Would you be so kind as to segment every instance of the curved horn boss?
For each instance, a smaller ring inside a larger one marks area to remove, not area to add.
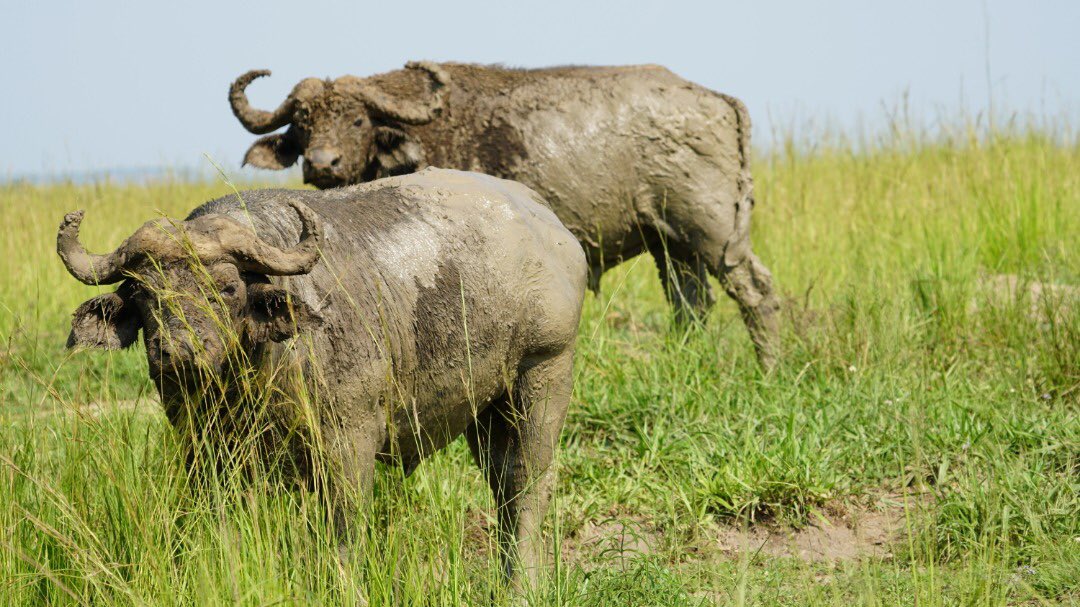
[[[358,96],[374,111],[387,117],[406,124],[419,125],[429,123],[438,116],[444,105],[446,89],[450,82],[450,76],[442,67],[432,62],[407,62],[406,69],[422,71],[430,77],[432,98],[426,102],[417,102],[391,97],[366,80],[352,76],[346,76],[338,79],[337,85],[351,89]]]
[[[308,78],[297,84],[287,98],[272,112],[253,108],[250,104],[245,91],[247,86],[257,78],[271,75],[270,70],[251,70],[237,78],[230,87],[229,100],[233,113],[245,128],[253,134],[266,134],[290,123],[297,101],[302,98],[316,94],[321,91],[324,85],[322,81],[316,78]]]
[[[320,248],[323,233],[320,219],[310,208],[298,201],[288,201],[289,206],[295,210],[301,220],[301,232],[298,243],[287,249],[281,249],[269,244],[257,237],[247,228],[220,237],[224,249],[234,257],[238,267],[248,271],[277,276],[296,275],[309,273],[321,256]]]
[[[288,205],[298,213],[301,224],[301,232],[298,243],[286,249],[278,248],[257,237],[250,229],[230,218],[211,215],[167,227],[152,223],[144,225],[109,255],[90,254],[79,241],[79,227],[84,215],[83,211],[72,212],[66,215],[58,230],[57,251],[67,269],[75,278],[88,285],[116,283],[122,280],[125,267],[137,257],[149,250],[158,255],[182,257],[193,252],[203,261],[221,257],[230,257],[240,269],[270,276],[300,275],[310,272],[321,256],[320,248],[323,232],[320,219],[303,203],[289,200]],[[179,241],[174,230],[185,230],[190,246]]]
[[[70,274],[81,282],[88,285],[117,283],[122,279],[123,266],[126,259],[126,242],[110,254],[102,255],[89,253],[79,241],[79,228],[85,212],[80,210],[66,214],[58,230],[57,241],[57,252]]]

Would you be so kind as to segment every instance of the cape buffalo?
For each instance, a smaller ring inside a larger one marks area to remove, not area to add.
[[[364,78],[345,76],[332,80],[304,79],[273,112],[251,108],[244,90],[254,80],[270,71],[248,71],[232,84],[229,95],[233,113],[250,133],[267,134],[287,125],[287,130],[260,138],[248,151],[243,162],[261,168],[280,169],[293,165],[302,154],[304,181],[324,189],[409,172],[428,165],[477,171],[521,182],[539,191],[585,249],[590,267],[590,286],[596,290],[602,270],[648,250],[655,258],[666,293],[681,320],[702,317],[715,301],[706,277],[713,274],[738,304],[762,363],[769,368],[776,359],[778,306],[769,272],[750,249],[750,216],[754,203],[750,165],[750,119],[742,102],[685,80],[658,66],[520,69],[449,63],[411,62],[404,69]]]
[[[464,432],[476,461],[485,471],[496,500],[505,571],[517,587],[534,574],[541,548],[539,533],[553,483],[552,457],[571,393],[573,354],[588,270],[581,246],[533,191],[520,184],[480,174],[433,169],[334,191],[257,190],[214,200],[195,209],[184,221],[148,221],[109,255],[89,254],[77,240],[83,212],[68,213],[58,231],[58,252],[71,275],[87,284],[121,283],[115,291],[91,298],[75,311],[68,345],[123,349],[135,342],[141,328],[149,365],[171,423],[184,432],[210,392],[185,389],[199,373],[227,386],[236,375],[272,364],[300,370],[301,382],[288,381],[287,374],[273,373],[276,399],[299,398],[298,393],[316,394],[312,430],[320,439],[320,456],[334,468],[342,484],[368,494],[376,460],[399,462],[409,472],[424,458]],[[350,513],[348,498],[338,496],[338,506]]]

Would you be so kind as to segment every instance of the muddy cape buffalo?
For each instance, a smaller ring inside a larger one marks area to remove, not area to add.
[[[299,369],[301,381],[294,385],[280,372],[274,398],[288,399],[303,391],[317,396],[313,425],[325,461],[337,470],[338,486],[369,492],[375,460],[398,462],[408,470],[463,433],[477,462],[484,468],[497,504],[506,570],[517,585],[534,572],[541,546],[538,536],[553,484],[552,456],[571,394],[572,361],[588,267],[580,245],[535,193],[524,186],[485,175],[432,168],[417,173],[331,191],[258,190],[214,200],[197,208],[183,221],[159,220],[146,223],[109,255],[89,254],[78,239],[83,212],[68,213],[58,231],[58,252],[69,272],[87,285],[121,283],[115,291],[91,298],[75,311],[68,345],[115,349],[133,345],[141,328],[149,365],[171,423],[186,431],[207,390],[185,388],[197,374],[211,375],[220,386],[244,367]],[[342,491],[338,507],[353,509]]]
[[[528,70],[472,65],[413,62],[404,69],[365,78],[345,76],[332,80],[305,78],[273,112],[251,107],[244,91],[253,79],[271,72],[250,71],[236,79],[228,93],[233,112],[247,130],[262,135],[247,152],[244,163],[267,169],[282,169],[295,163],[302,154],[304,181],[325,189],[413,171],[427,165],[477,171],[521,182],[539,191],[586,250],[594,290],[604,269],[647,250],[654,255],[667,296],[680,319],[699,317],[715,302],[706,276],[713,274],[739,306],[761,361],[770,367],[776,358],[778,305],[769,271],[750,249],[750,218],[754,203],[750,165],[750,120],[742,102],[682,79],[660,66],[570,67]]]

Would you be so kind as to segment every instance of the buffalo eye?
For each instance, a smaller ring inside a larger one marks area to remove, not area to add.
[[[358,127],[363,126],[364,122],[364,119],[365,118],[361,117],[354,120],[353,125]]]
[[[222,296],[229,297],[233,297],[237,292],[236,286],[232,285],[227,285],[222,288],[220,292]]]

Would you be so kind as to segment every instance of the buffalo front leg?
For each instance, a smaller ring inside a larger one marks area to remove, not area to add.
[[[504,572],[513,592],[520,593],[535,586],[543,559],[542,525],[554,487],[555,473],[552,461],[571,395],[573,350],[569,349],[552,357],[532,362],[520,374],[507,399],[493,404],[481,414],[467,433],[470,446],[492,489],[497,507],[499,525],[498,536]]]
[[[367,545],[367,515],[372,493],[376,456],[382,442],[377,425],[379,420],[370,420],[366,423],[357,423],[351,420],[336,420],[323,424],[322,433],[324,461],[320,468],[326,472],[325,480],[334,529],[337,535],[339,567],[345,579],[358,579],[354,574],[363,567]],[[365,606],[369,604],[366,587],[353,587],[355,594],[350,604]]]
[[[716,274],[727,294],[737,303],[754,345],[760,363],[766,371],[771,370],[776,364],[779,347],[779,331],[778,316],[779,304],[773,289],[771,273],[753,253],[748,253],[740,262],[730,267],[725,266]]]
[[[338,421],[329,424],[324,424],[322,437],[325,460],[321,468],[327,472],[326,484],[335,530],[338,535],[342,556],[352,553],[352,558],[362,557],[366,507],[370,501],[375,467],[376,453],[382,441],[372,425]]]

